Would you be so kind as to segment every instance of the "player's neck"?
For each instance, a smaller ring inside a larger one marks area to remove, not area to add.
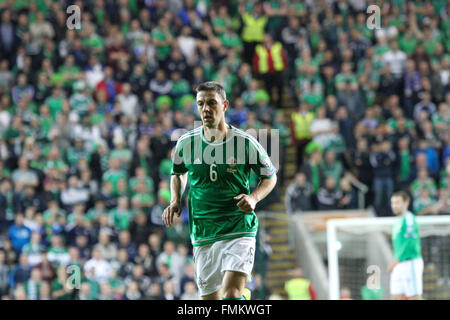
[[[408,212],[408,210],[406,210],[400,214],[401,217],[405,216]]]
[[[211,128],[212,127],[203,126],[204,134],[205,138],[209,141],[214,142],[219,142],[224,140],[228,133],[229,127],[229,125],[223,121],[218,124],[217,127]]]

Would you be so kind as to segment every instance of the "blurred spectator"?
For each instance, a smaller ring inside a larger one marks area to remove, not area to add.
[[[311,183],[307,181],[306,176],[303,172],[300,172],[295,175],[295,180],[286,188],[285,203],[286,211],[291,214],[292,213],[304,211],[308,211],[312,209],[311,201],[312,193],[312,187]]]
[[[389,199],[394,190],[394,182],[393,178],[394,174],[394,167],[396,159],[395,153],[391,149],[391,144],[389,141],[385,141],[374,146],[374,152],[371,153],[370,160],[374,175],[373,185],[374,195],[374,204],[376,211],[380,213],[380,215],[387,215],[389,208]]]
[[[285,285],[285,289],[288,294],[289,300],[316,300],[316,292],[308,279],[304,278],[303,272],[301,268],[295,268],[291,273],[292,279],[286,281]]]
[[[13,248],[19,253],[21,252],[23,247],[30,241],[31,235],[31,230],[24,225],[24,216],[22,213],[18,213],[15,217],[15,221],[13,225],[9,228],[8,232],[8,236],[11,241]]]
[[[52,296],[55,300],[67,300],[71,299],[72,290],[70,290],[68,285],[67,284],[67,277],[66,268],[62,266],[57,269],[57,277],[51,282],[51,286]]]
[[[139,288],[137,282],[133,281],[132,281],[128,284],[124,297],[125,300],[139,300],[142,298],[142,294],[140,293]]]
[[[312,134],[310,128],[313,121],[315,117],[314,113],[309,111],[309,104],[302,102],[299,107],[298,112],[292,113],[291,126],[292,137],[294,142],[297,147],[297,167],[300,168],[303,164],[305,153],[304,153],[306,145],[310,142],[312,138]]]
[[[287,58],[286,53],[281,43],[277,41],[274,41],[273,35],[266,33],[263,40],[263,44],[259,44],[255,46],[255,54],[253,60],[254,69],[261,77],[265,84],[266,90],[271,98],[271,102],[278,108],[282,107],[281,103],[284,83],[284,75],[283,71],[287,68]],[[273,86],[277,89],[277,100],[272,99],[273,96],[272,91]]]
[[[9,279],[9,284],[10,288],[14,289],[21,284],[25,283],[29,278],[30,277],[32,268],[29,266],[28,262],[28,258],[26,254],[22,253],[19,257],[19,258],[18,262],[10,272]]]
[[[184,286],[184,293],[180,296],[180,300],[199,300],[197,289],[195,282],[191,281],[187,282],[186,282]]]
[[[101,251],[95,248],[92,252],[92,258],[85,263],[84,267],[84,271],[86,275],[90,280],[94,280],[100,283],[106,281],[111,275],[112,270],[110,264],[104,259],[103,259]]]
[[[9,286],[8,281],[8,277],[10,270],[10,269],[7,263],[6,258],[5,252],[2,250],[0,250],[0,297],[2,297],[8,293],[8,288]]]
[[[336,210],[339,206],[339,202],[343,196],[342,192],[335,178],[331,176],[329,176],[325,179],[325,183],[323,187],[319,188],[317,194],[318,210]]]
[[[172,280],[166,280],[163,285],[163,294],[164,300],[179,300],[179,297],[175,295],[174,286],[174,284]]]

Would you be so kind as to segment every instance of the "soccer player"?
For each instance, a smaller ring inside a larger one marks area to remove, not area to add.
[[[204,82],[197,87],[196,101],[203,125],[186,133],[178,139],[174,154],[171,181],[171,202],[163,214],[163,221],[168,228],[172,223],[175,215],[180,216],[181,210],[181,199],[188,179],[190,183],[188,200],[190,235],[194,250],[195,273],[200,295],[203,300],[217,300],[224,299],[243,300],[245,283],[250,279],[253,266],[255,250],[255,241],[258,225],[258,221],[254,211],[256,204],[270,193],[276,184],[276,170],[265,150],[254,137],[226,123],[225,112],[229,106],[224,89],[218,82]],[[250,193],[249,180],[251,169],[261,178],[256,189]]]
[[[402,217],[393,225],[392,238],[395,259],[388,268],[391,274],[390,281],[390,290],[393,300],[402,300],[406,297],[409,300],[421,300],[423,287],[422,281],[423,267],[423,261],[421,253],[421,246],[418,225],[414,214],[408,210],[410,198],[405,191],[394,192],[391,198],[391,205],[394,215]]]

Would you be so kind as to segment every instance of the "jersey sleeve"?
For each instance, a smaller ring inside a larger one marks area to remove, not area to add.
[[[188,170],[185,164],[183,152],[183,145],[184,145],[183,141],[179,140],[175,146],[175,150],[172,157],[172,162],[171,175],[178,175],[186,173]]]
[[[408,214],[408,215],[405,216],[405,232],[404,237],[407,238],[414,238],[416,237],[415,230],[415,224],[416,224],[415,220],[413,216]]]
[[[258,177],[262,179],[269,179],[276,175],[277,170],[274,166],[270,158],[265,150],[261,145],[256,139],[249,139],[249,161],[251,169],[255,172]]]

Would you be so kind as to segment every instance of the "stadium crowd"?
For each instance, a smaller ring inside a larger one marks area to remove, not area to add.
[[[170,155],[179,129],[191,129],[199,118],[195,103],[195,85],[207,80],[219,81],[224,85],[231,104],[227,112],[228,122],[243,129],[278,129],[280,134],[280,186],[283,182],[285,148],[294,143],[297,149],[297,175],[286,191],[287,212],[357,207],[355,184],[361,182],[369,187],[365,205],[374,205],[379,215],[389,215],[387,199],[394,189],[408,188],[414,196],[414,209],[417,214],[450,213],[450,131],[450,1],[440,0],[406,1],[374,1],[381,9],[381,27],[373,30],[366,26],[367,0],[300,1],[148,0],[85,1],[19,0],[0,0],[0,298],[5,299],[197,299],[186,207],[172,228],[164,228],[160,216],[170,200],[169,181],[171,165]],[[69,28],[66,11],[70,3],[79,7],[81,16],[79,28]],[[289,123],[282,112],[287,94],[296,105]],[[266,295],[258,273],[249,287]],[[277,189],[266,203],[281,199]]]

